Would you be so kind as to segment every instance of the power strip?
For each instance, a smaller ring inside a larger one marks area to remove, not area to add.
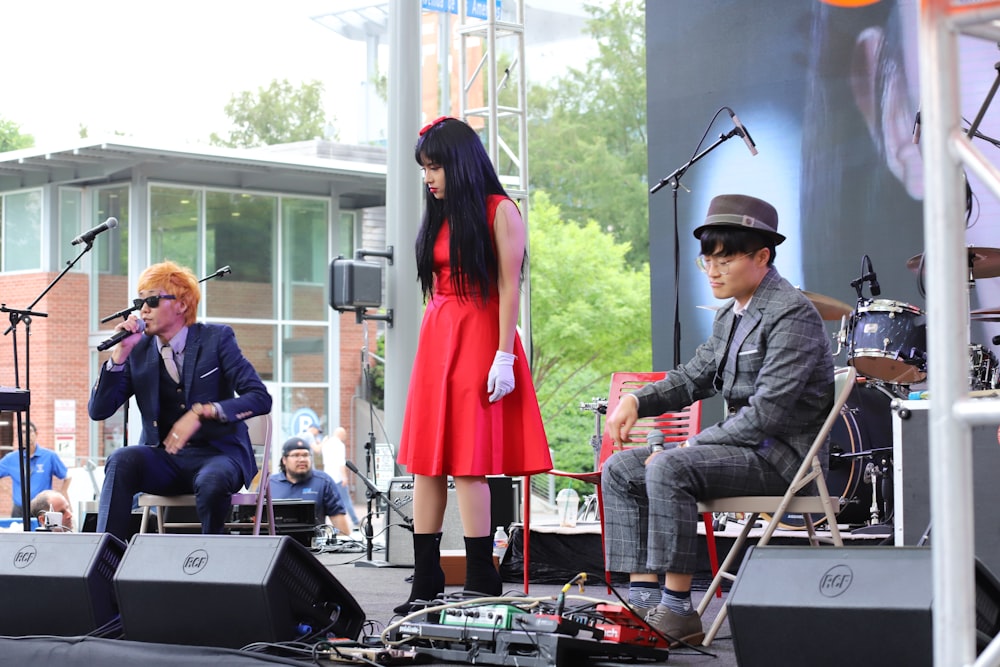
[[[500,630],[514,629],[515,618],[529,615],[518,608],[511,605],[480,605],[448,608],[441,612],[439,622],[443,625],[466,627],[489,628]]]

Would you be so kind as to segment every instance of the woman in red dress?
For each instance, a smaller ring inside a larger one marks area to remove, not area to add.
[[[454,479],[466,546],[466,590],[488,595],[500,595],[503,585],[493,562],[490,490],[485,476],[495,474],[515,476],[549,471],[551,460],[527,361],[516,330],[526,233],[518,208],[505,192],[476,131],[460,120],[443,116],[421,130],[414,153],[427,185],[425,214],[416,242],[417,270],[426,305],[408,393],[398,460],[414,475],[414,575],[410,597],[395,610],[401,614],[415,609],[413,601],[436,599],[444,590],[444,575],[440,565],[440,545],[449,474]]]

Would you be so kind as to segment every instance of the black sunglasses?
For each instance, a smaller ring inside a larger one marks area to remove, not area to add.
[[[153,295],[145,298],[139,298],[133,299],[133,304],[136,309],[141,309],[144,304],[147,305],[152,309],[158,308],[161,299],[171,300],[175,300],[177,296],[171,295]]]

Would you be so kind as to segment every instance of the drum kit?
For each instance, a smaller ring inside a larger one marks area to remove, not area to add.
[[[831,297],[803,291],[825,321],[841,321],[840,330],[835,335],[837,356],[846,348],[847,363],[858,371],[858,383],[831,432],[829,470],[827,481],[831,496],[841,496],[838,523],[859,526],[854,533],[892,534],[892,404],[910,395],[910,386],[924,382],[927,376],[925,311],[909,303],[878,298],[880,290],[869,260],[865,255],[862,267],[862,277],[850,284],[857,290],[858,300],[855,308]],[[969,385],[972,392],[992,393],[1000,388],[1000,365],[994,353],[983,344],[969,344]],[[971,247],[968,251],[970,287],[975,279],[1000,277],[1000,249]],[[971,312],[972,321],[1000,323],[1000,308],[985,308]],[[787,514],[782,523],[787,529],[805,527],[802,518]],[[909,269],[922,275],[924,256],[917,255],[906,262]],[[862,287],[866,282],[870,285],[872,298],[863,298]]]

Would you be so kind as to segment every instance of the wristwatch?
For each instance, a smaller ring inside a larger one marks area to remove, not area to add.
[[[191,407],[191,411],[198,416],[201,421],[205,421],[207,419],[214,419],[215,415],[215,408],[210,404],[194,403]]]

